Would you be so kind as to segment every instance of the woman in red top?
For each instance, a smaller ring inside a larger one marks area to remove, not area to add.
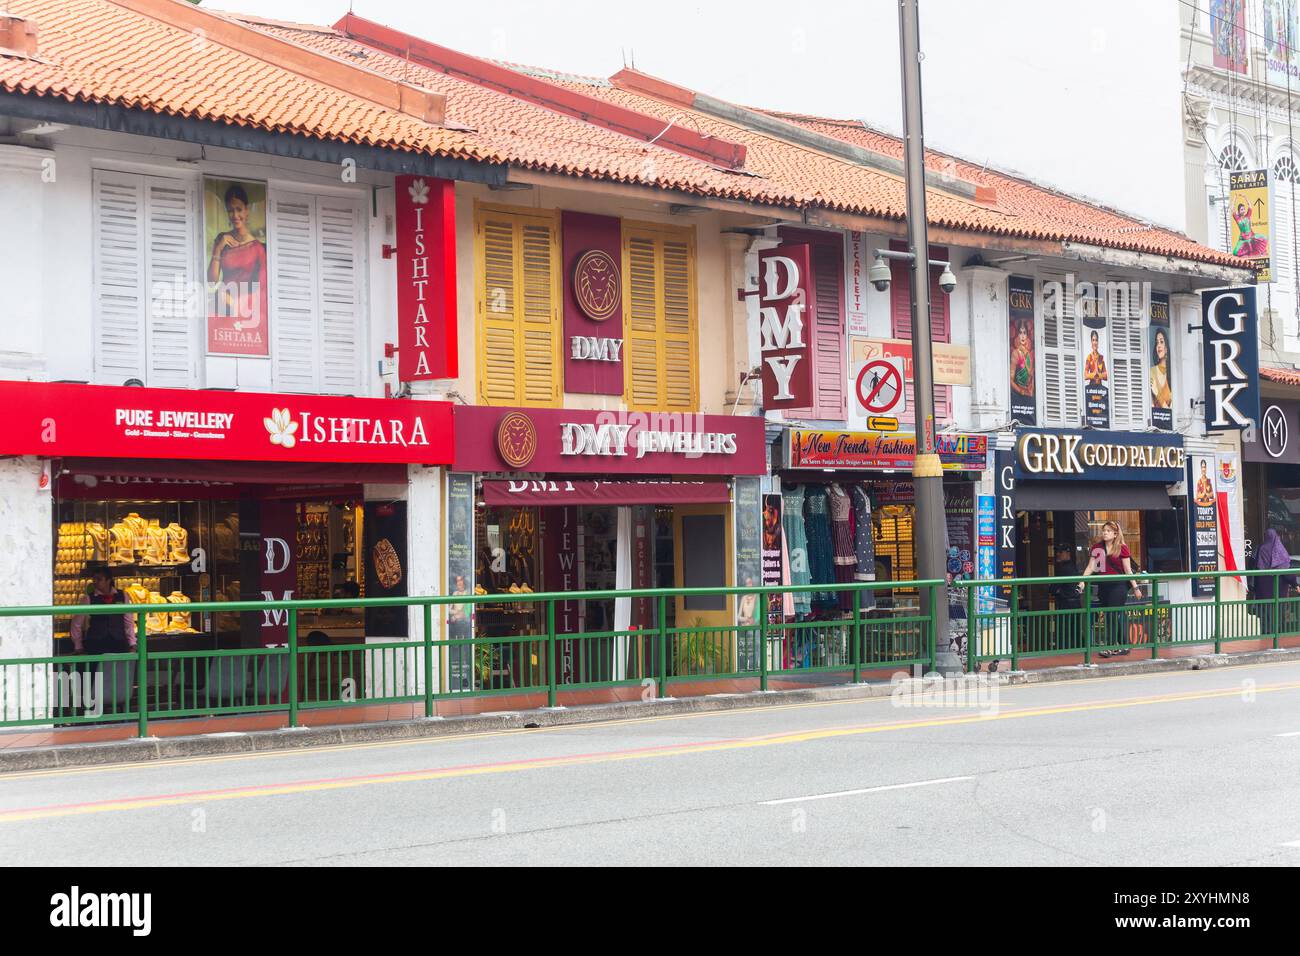
[[[1128,644],[1127,633],[1124,627],[1124,611],[1109,610],[1124,607],[1129,590],[1139,601],[1142,596],[1141,585],[1129,576],[1133,575],[1132,555],[1124,541],[1122,529],[1116,521],[1106,521],[1102,527],[1102,539],[1092,547],[1088,564],[1083,573],[1085,577],[1096,573],[1103,576],[1103,581],[1099,583],[1099,602],[1106,620],[1106,642],[1111,645]],[[1102,651],[1099,657],[1125,656],[1130,652],[1127,647],[1121,651]],[[1078,589],[1083,592],[1087,582],[1079,582]]]

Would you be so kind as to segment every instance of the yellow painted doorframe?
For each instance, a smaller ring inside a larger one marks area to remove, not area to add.
[[[724,586],[732,586],[734,582],[734,551],[732,507],[730,503],[711,504],[674,504],[673,512],[674,587],[684,587],[683,536],[683,518],[689,516],[717,515],[723,517],[723,533],[725,545],[724,570]],[[685,606],[685,599],[681,596],[675,598],[675,621],[677,627],[690,627],[698,617],[702,625],[713,627],[731,627],[734,623],[734,598],[727,594],[725,608],[716,611],[688,610]]]

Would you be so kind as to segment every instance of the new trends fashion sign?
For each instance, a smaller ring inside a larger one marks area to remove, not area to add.
[[[1259,368],[1258,357],[1256,289],[1248,287],[1202,291],[1202,329],[1204,344],[1205,421],[1207,433],[1243,430],[1253,433],[1257,429],[1260,416]]]

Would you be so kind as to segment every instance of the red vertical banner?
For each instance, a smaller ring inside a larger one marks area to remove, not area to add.
[[[620,395],[624,392],[624,331],[622,292],[621,221],[614,217],[566,211],[562,213],[562,250],[565,281],[564,310],[564,391],[572,393]]]
[[[398,349],[398,380],[413,381],[454,377],[458,375],[457,338],[454,182],[423,176],[400,175],[395,177]]]
[[[544,508],[544,572],[545,590],[552,592],[569,592],[579,590],[578,562],[578,526],[576,505]],[[557,601],[555,608],[555,627],[557,635],[575,634],[580,630],[579,601]],[[556,657],[557,676],[560,683],[572,683],[575,679],[575,665],[574,642],[570,640],[558,641]]]
[[[810,253],[808,244],[782,246],[759,253],[759,303],[763,404],[766,409],[806,408],[813,406],[811,367],[811,329],[809,325],[809,303]]]
[[[297,578],[296,560],[298,523],[295,503],[287,501],[268,500],[261,503],[260,524],[262,545],[260,587],[261,597],[266,600],[290,600],[296,598]],[[283,645],[288,643],[288,610],[262,611],[260,635],[262,646]]]

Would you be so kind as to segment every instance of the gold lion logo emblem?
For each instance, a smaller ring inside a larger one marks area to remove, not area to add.
[[[621,284],[618,266],[610,255],[601,250],[589,250],[580,256],[574,267],[574,289],[576,301],[584,314],[594,321],[605,321],[615,314],[621,303]]]
[[[532,420],[521,412],[510,412],[501,419],[497,432],[497,445],[500,458],[513,469],[523,469],[532,461],[537,449],[537,432]]]

